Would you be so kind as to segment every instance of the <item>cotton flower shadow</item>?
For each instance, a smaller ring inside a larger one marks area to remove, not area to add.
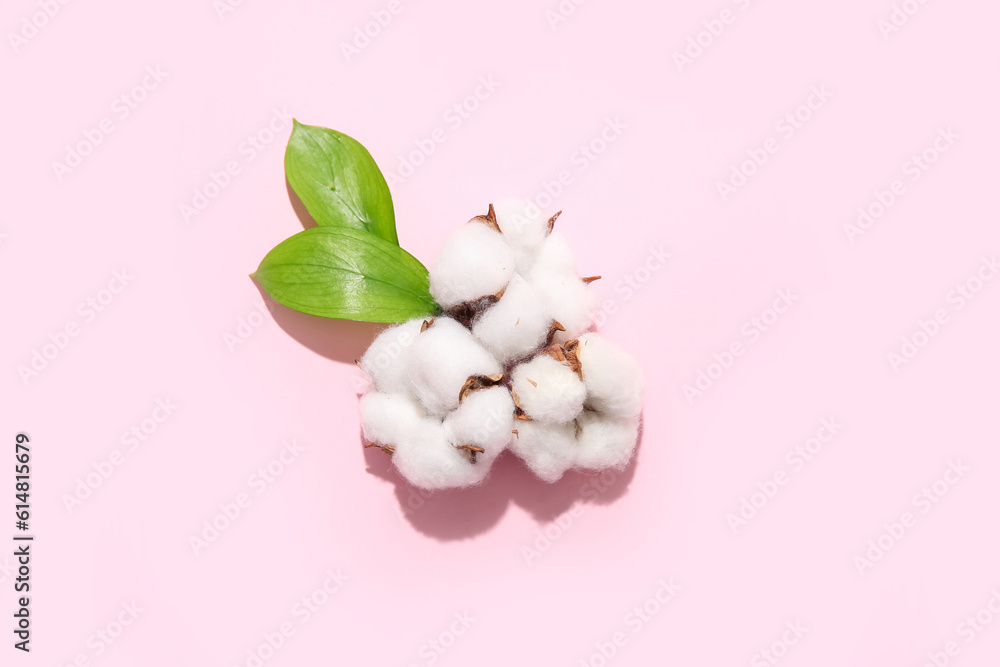
[[[623,470],[607,470],[600,472],[569,471],[554,483],[546,483],[533,474],[512,452],[506,451],[495,461],[488,477],[481,485],[430,492],[411,485],[392,467],[391,458],[377,448],[364,448],[364,456],[369,474],[394,484],[396,498],[403,516],[419,532],[442,541],[467,539],[486,532],[499,522],[511,503],[522,508],[540,523],[550,523],[577,504],[608,504],[624,496],[633,480],[642,443],[641,430],[636,454]],[[363,446],[364,438],[362,434],[360,440]]]

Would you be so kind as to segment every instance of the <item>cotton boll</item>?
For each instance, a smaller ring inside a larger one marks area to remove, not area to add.
[[[471,221],[461,227],[446,240],[429,272],[430,292],[438,304],[447,309],[462,303],[497,293],[507,284],[516,269],[514,252],[501,233],[481,222]]]
[[[415,395],[430,414],[441,417],[458,407],[460,391],[470,376],[494,376],[502,374],[503,369],[499,362],[476,341],[468,330],[456,321],[445,317],[437,317],[429,328],[418,335],[409,352],[408,375]]]
[[[516,274],[511,280],[499,301],[481,313],[474,322],[472,331],[475,338],[501,362],[508,362],[525,356],[543,344],[552,325],[552,316],[541,296],[529,283]]]
[[[510,392],[504,386],[496,386],[471,392],[460,405],[445,418],[444,424],[449,441],[456,445],[472,445],[481,447],[486,451],[476,454],[477,463],[490,464],[508,445],[512,437],[514,405]]]
[[[640,368],[636,360],[621,347],[599,334],[591,332],[580,336],[576,353],[582,367],[582,376],[588,392],[587,405],[608,416],[621,418],[638,416],[642,409],[644,384]]]
[[[548,219],[543,217],[537,206],[526,201],[515,199],[504,199],[493,203],[497,223],[505,238],[516,253],[518,270],[524,272],[529,269],[537,252],[548,234]]]
[[[555,342],[563,342],[575,338],[588,329],[592,324],[596,309],[596,296],[587,284],[571,273],[560,273],[541,267],[529,273],[528,279],[541,296],[553,318],[559,322],[567,331],[556,334]]]
[[[396,446],[391,460],[402,476],[415,486],[429,490],[464,487],[480,483],[488,474],[490,467],[489,462],[479,459],[473,464],[467,451],[458,449],[448,440],[445,428],[440,419],[426,418],[417,423],[411,431]]]
[[[359,406],[363,433],[367,441],[384,445],[395,445],[405,438],[425,416],[421,407],[416,401],[407,396],[370,391],[360,398]]]
[[[423,319],[414,319],[399,325],[388,328],[378,335],[360,359],[360,366],[369,378],[377,391],[387,393],[409,393],[409,384],[406,374],[406,360],[410,346],[419,334]]]
[[[535,257],[535,263],[533,268],[554,272],[558,274],[575,274],[575,259],[571,249],[565,237],[557,232],[551,232],[540,246]]]
[[[570,423],[581,413],[586,395],[586,387],[575,372],[566,364],[544,354],[514,368],[512,375],[512,388],[517,395],[520,406],[528,417],[538,422],[555,423]]]
[[[577,440],[578,448],[577,467],[595,470],[610,468],[623,468],[628,462],[632,455],[637,442],[639,421],[637,417],[615,418],[597,412],[585,411],[576,422],[580,428]]]
[[[516,426],[517,433],[511,441],[510,448],[526,465],[533,473],[545,482],[552,483],[560,479],[565,472],[575,464],[577,456],[576,429],[572,422],[565,424],[548,424],[539,422],[517,421]]]

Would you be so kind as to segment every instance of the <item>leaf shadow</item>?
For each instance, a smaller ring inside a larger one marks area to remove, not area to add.
[[[351,364],[362,355],[376,335],[389,325],[382,324],[325,318],[298,312],[273,300],[257,281],[253,281],[272,316],[281,329],[301,344],[313,351],[329,359]],[[286,178],[286,190],[291,205],[304,229],[315,228],[317,224]]]
[[[374,323],[332,319],[306,314],[289,308],[273,300],[258,282],[253,281],[273,318],[282,330],[301,344],[316,353],[335,361],[351,364],[361,357],[374,338],[389,325]]]
[[[296,215],[299,219],[304,229],[307,229],[318,226],[318,224],[309,212],[286,178],[285,180],[286,190],[289,200]]]

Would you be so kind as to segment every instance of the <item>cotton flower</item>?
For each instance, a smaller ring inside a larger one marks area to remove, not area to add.
[[[642,409],[644,386],[641,371],[635,359],[619,346],[600,334],[591,332],[580,336],[576,351],[576,355],[582,367],[582,376],[588,392],[587,404],[599,412],[614,417],[637,417]]]
[[[474,219],[458,229],[445,243],[429,272],[430,293],[443,308],[448,309],[460,304],[498,293],[506,286],[515,271],[515,253],[502,234],[494,226]]]
[[[471,332],[453,319],[439,316],[421,333],[411,345],[406,371],[414,394],[430,414],[441,417],[458,407],[460,391],[470,377],[497,377],[503,374],[503,365],[476,341]]]
[[[495,202],[494,206],[496,222],[506,241],[514,251],[517,270],[523,273],[530,269],[535,261],[537,253],[551,230],[548,219],[544,219],[536,206],[525,201],[514,199],[506,199]]]
[[[553,318],[546,302],[535,288],[519,275],[514,275],[496,304],[487,307],[473,322],[472,331],[475,338],[500,361],[504,363],[524,357],[543,345],[553,323]]]
[[[548,483],[553,483],[562,477],[565,472],[575,464],[578,450],[574,423],[559,424],[535,422],[524,422],[517,425],[517,433],[511,443],[510,448],[536,476]]]
[[[563,424],[574,421],[581,412],[587,394],[585,385],[578,375],[565,363],[557,360],[551,356],[543,354],[515,368],[511,376],[513,391],[519,406],[527,417],[534,421]]]
[[[409,348],[420,332],[422,320],[416,319],[389,328],[379,334],[359,361],[359,366],[367,375],[376,391],[387,393],[397,393],[406,394],[410,393],[407,375],[407,361]]]
[[[613,417],[593,411],[585,411],[576,421],[579,430],[577,436],[577,455],[574,466],[585,469],[598,470],[609,468],[623,468],[631,457],[637,442],[639,422],[637,417],[621,418]]]
[[[571,273],[563,273],[541,267],[528,274],[528,281],[536,290],[554,320],[559,322],[563,329],[556,337],[556,342],[563,342],[576,338],[592,325],[596,309],[596,298],[585,282]]]
[[[412,320],[383,331],[358,362],[373,385],[360,401],[362,431],[367,442],[391,455],[394,467],[410,484],[430,490],[478,485],[486,479],[494,461],[508,448],[542,481],[555,482],[571,469],[596,470],[624,467],[633,455],[638,437],[644,388],[639,364],[619,346],[591,330],[597,301],[587,284],[594,278],[580,278],[576,272],[572,253],[564,237],[551,230],[558,214],[547,220],[528,202],[505,199],[461,227],[447,240],[430,272],[430,291],[444,311],[433,317]]]

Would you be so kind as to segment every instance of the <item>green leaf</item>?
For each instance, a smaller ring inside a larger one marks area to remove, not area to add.
[[[295,310],[323,317],[385,323],[394,323],[432,314],[439,309],[430,294],[427,269],[415,258],[397,245],[366,232],[345,227],[315,227],[299,232],[272,249],[262,261],[256,273],[252,275],[276,301]]]
[[[386,182],[375,161],[364,147],[351,137],[327,128],[305,125],[293,120],[293,129],[285,154],[285,173],[289,183],[319,226],[347,227],[367,231],[385,240],[398,245],[392,199]]]

